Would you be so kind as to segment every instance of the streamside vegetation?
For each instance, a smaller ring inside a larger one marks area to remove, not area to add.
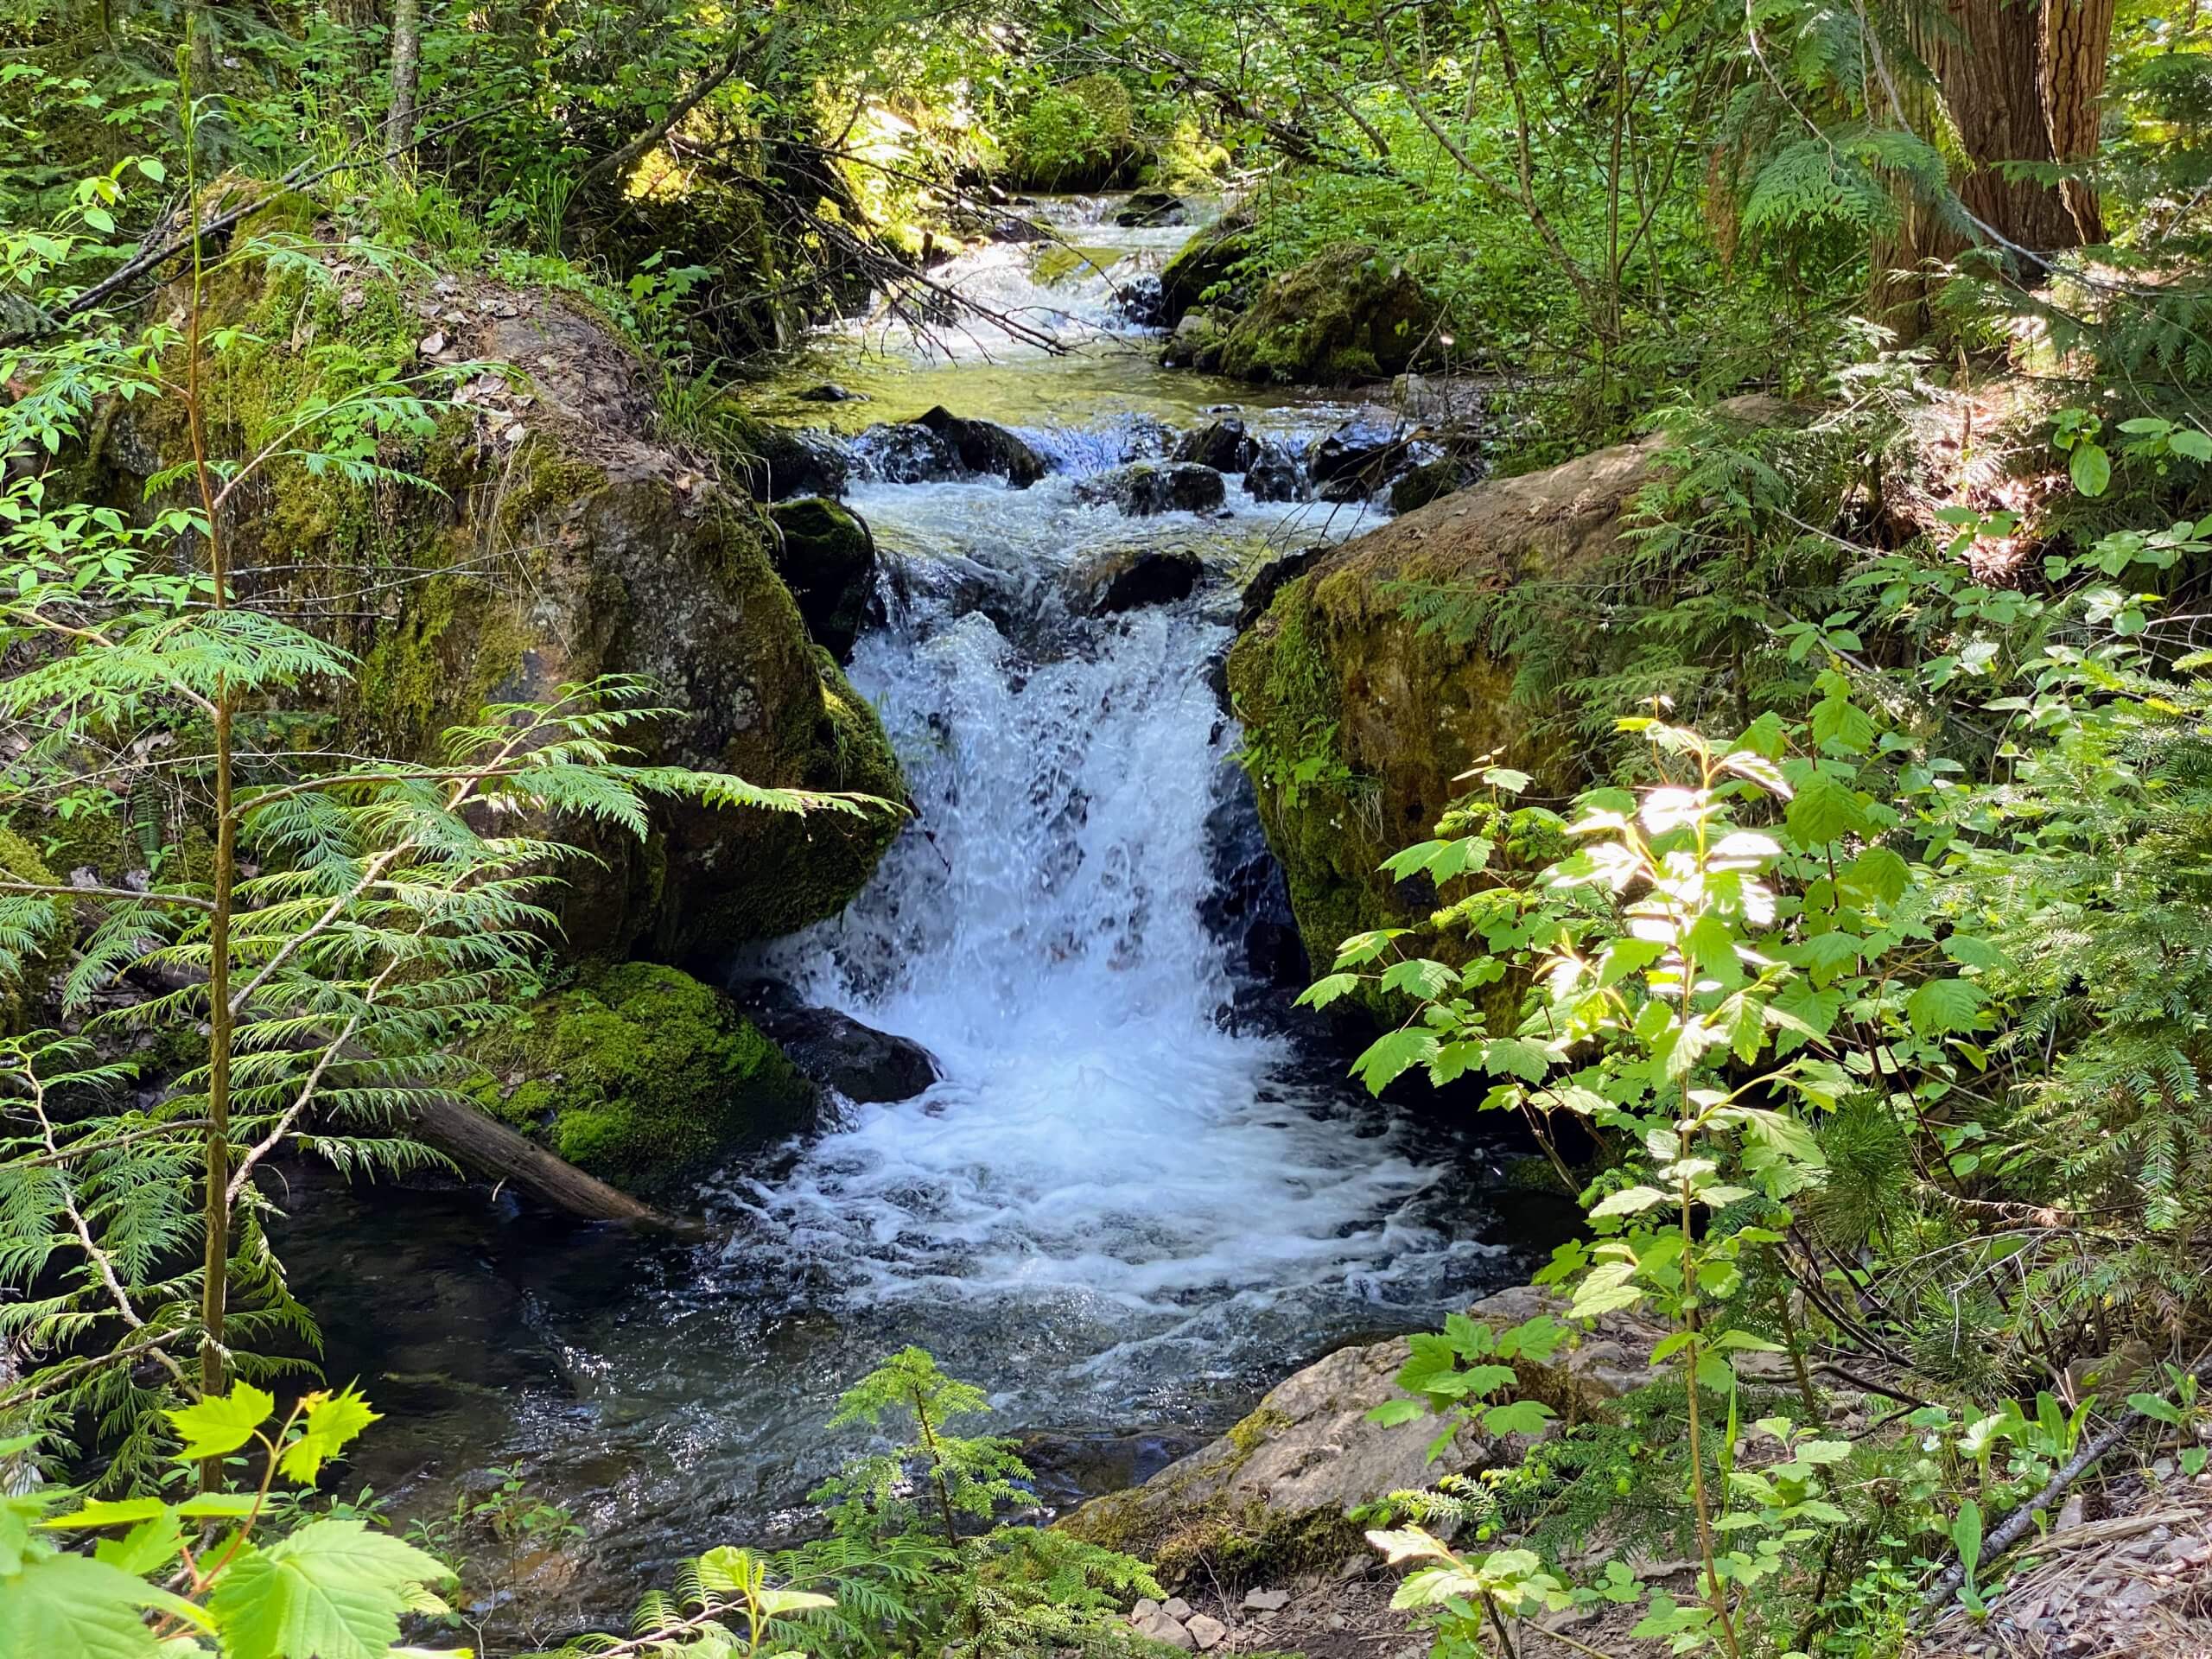
[[[1122,192],[1154,224],[1203,194],[1226,207],[1157,275],[1174,359],[1253,383],[1325,384],[1410,407],[1439,385],[1478,400],[1491,476],[1257,594],[1228,673],[1251,780],[1316,969],[1306,1001],[1357,1030],[1362,1081],[1510,1117],[1586,1224],[1540,1277],[1548,1313],[1421,1335],[1374,1421],[1506,1447],[1483,1475],[1388,1496],[1362,1516],[1402,1615],[1439,1654],[1872,1656],[1953,1651],[2001,1617],[2021,1641],[2165,1640],[2082,1603],[2075,1624],[2004,1599],[2081,1497],[2112,1521],[2203,1515],[2212,1451],[2212,22],[2181,0],[832,0],[818,4],[8,0],[0,41],[0,1654],[79,1658],[363,1659],[471,1649],[876,1658],[1156,1652],[1154,1567],[1048,1525],[1014,1441],[973,1430],[987,1401],[910,1348],[853,1389],[826,1430],[864,1442],[790,1548],[709,1541],[614,1635],[471,1592],[473,1544],[576,1531],[515,1477],[448,1527],[323,1490],[376,1411],[316,1368],[317,1330],[270,1240],[284,1160],[318,1158],[361,1177],[484,1162],[587,1214],[658,1220],[637,1198],[799,1110],[775,1046],[671,962],[834,916],[867,880],[905,812],[897,758],[841,669],[867,597],[798,569],[788,524],[832,523],[842,462],[753,410],[754,384],[813,325],[873,308],[927,334],[974,308],[931,273],[963,245],[1033,239],[1035,192]],[[1532,1366],[1627,1319],[1653,1376],[1608,1414],[1562,1417],[1526,1386]],[[1197,1554],[1229,1587],[1274,1564]],[[1013,315],[996,326],[1040,351],[1065,344]]]

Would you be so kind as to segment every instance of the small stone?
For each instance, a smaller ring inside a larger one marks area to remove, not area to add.
[[[2177,1466],[2173,1459],[2166,1456],[2162,1456],[2155,1459],[2151,1468],[2152,1474],[2161,1482],[2171,1478],[2174,1473]]]
[[[1348,1556],[1340,1564],[1336,1575],[1338,1580],[1356,1580],[1364,1578],[1377,1559],[1371,1554],[1357,1553]]]
[[[1191,1632],[1181,1624],[1168,1616],[1164,1610],[1156,1612],[1136,1626],[1139,1634],[1151,1640],[1188,1651],[1194,1649],[1195,1643]]]
[[[1287,1605],[1290,1599],[1287,1592],[1279,1589],[1255,1588],[1247,1591],[1242,1601],[1242,1606],[1248,1611],[1268,1612],[1276,1611]]]
[[[2082,1524],[2084,1517],[2084,1500],[2081,1495],[2075,1494],[2068,1497],[2054,1523],[2053,1531],[2060,1531]]]
[[[1228,1627],[1219,1620],[1203,1613],[1197,1613],[1188,1620],[1186,1628],[1197,1648],[1201,1652],[1211,1650],[1228,1636]]]
[[[445,349],[448,339],[442,331],[435,330],[422,338],[417,343],[420,353],[426,356],[435,356]]]
[[[1332,1611],[1325,1616],[1323,1621],[1324,1629],[1332,1631],[1340,1631],[1348,1628],[1349,1622],[1345,1616],[1341,1613]]]
[[[1166,1616],[1178,1621],[1186,1621],[1192,1617],[1193,1610],[1185,1599],[1179,1596],[1171,1599],[1164,1604],[1161,1610]]]
[[[1131,1623],[1139,1624],[1161,1611],[1160,1604],[1154,1599],[1146,1598],[1136,1601],[1128,1616]]]

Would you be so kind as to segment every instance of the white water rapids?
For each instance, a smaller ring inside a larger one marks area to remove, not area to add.
[[[1001,1431],[1034,1433],[1029,1452],[1058,1500],[1141,1476],[1195,1435],[1219,1431],[1287,1371],[1344,1339],[1427,1325],[1510,1275],[1496,1185],[1468,1142],[1376,1108],[1344,1078],[1344,1056],[1250,976],[1224,879],[1266,866],[1217,680],[1243,576],[1268,556],[1359,527],[1359,509],[1256,505],[1230,480],[1228,518],[1130,518],[1076,501],[1075,481],[1234,397],[1254,428],[1298,443],[1342,419],[1341,407],[1160,371],[1119,321],[1116,292],[1183,233],[1071,228],[1110,268],[1056,288],[1031,280],[1034,249],[990,246],[938,274],[1090,342],[1062,359],[970,329],[935,358],[902,331],[878,325],[830,348],[789,384],[833,378],[874,401],[826,406],[845,427],[910,418],[934,404],[1019,428],[1058,470],[1027,491],[993,480],[851,487],[883,553],[885,623],[861,637],[851,671],[901,754],[918,815],[849,912],[744,965],[932,1051],[944,1077],[918,1099],[844,1109],[823,1134],[723,1171],[698,1196],[717,1240],[696,1249],[543,1245],[524,1221],[500,1243],[373,1210],[304,1270],[333,1279],[333,1330],[422,1393],[401,1400],[410,1502],[439,1508],[466,1471],[497,1459],[524,1462],[537,1489],[577,1510],[609,1583],[710,1544],[776,1535],[848,1447],[822,1433],[838,1393],[890,1351],[915,1343],[990,1393]],[[1090,616],[1077,574],[1106,552],[1147,546],[1201,551],[1211,574],[1192,598],[1111,617]]]

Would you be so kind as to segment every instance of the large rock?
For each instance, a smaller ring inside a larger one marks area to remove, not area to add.
[[[1166,190],[1143,189],[1132,193],[1114,216],[1114,223],[1123,227],[1173,226],[1185,223],[1188,216],[1188,206],[1179,197]]]
[[[842,663],[848,663],[874,594],[877,563],[875,545],[867,523],[849,509],[820,497],[807,497],[771,506],[768,515],[778,535],[771,552],[777,571],[791,591],[811,636]]]
[[[1489,649],[1486,632],[1427,627],[1406,616],[1398,583],[1446,585],[1478,602],[1521,583],[1573,583],[1623,550],[1624,513],[1649,476],[1662,440],[1656,436],[1583,456],[1549,470],[1485,482],[1432,503],[1332,550],[1283,587],[1231,651],[1227,677],[1252,751],[1276,758],[1277,778],[1261,766],[1255,782],[1263,826],[1285,871],[1294,912],[1317,969],[1332,961],[1344,938],[1377,926],[1422,927],[1434,906],[1434,891],[1424,880],[1400,886],[1377,867],[1399,849],[1427,838],[1471,765],[1488,755],[1533,775],[1537,796],[1559,798],[1584,782],[1575,748],[1556,738],[1533,741],[1529,728],[1541,709],[1516,696],[1516,664]],[[1296,788],[1284,787],[1291,766],[1319,760]]]
[[[1219,368],[1226,374],[1262,382],[1338,385],[1385,377],[1406,370],[1427,339],[1433,309],[1419,283],[1402,265],[1362,243],[1333,244],[1304,264],[1271,280],[1230,330],[1219,350]]]
[[[1083,480],[1076,488],[1077,499],[1087,505],[1114,505],[1127,517],[1153,516],[1171,511],[1208,512],[1223,506],[1226,490],[1221,473],[1197,463],[1139,461]]]
[[[752,1020],[779,1045],[795,1069],[811,1081],[858,1103],[896,1103],[919,1096],[941,1075],[930,1051],[912,1039],[877,1030],[836,1009],[801,1005],[787,988],[765,982],[741,991],[739,1000]]]
[[[470,1044],[467,1057],[484,1069],[469,1090],[490,1113],[531,1135],[568,1161],[632,1192],[659,1190],[734,1147],[793,1133],[811,1121],[817,1096],[807,1080],[726,995],[673,969],[634,962],[589,973],[574,988],[550,995]]]
[[[938,405],[912,422],[870,428],[855,441],[855,453],[876,476],[895,484],[939,481],[982,475],[1003,476],[1014,488],[1027,488],[1044,477],[1050,468],[1043,457],[1017,434],[990,423],[956,416]]]
[[[1357,501],[1376,493],[1409,457],[1414,439],[1409,432],[1382,411],[1363,412],[1342,423],[1315,445],[1306,459],[1307,471],[1325,500]]]
[[[1126,549],[1109,551],[1081,568],[1074,576],[1083,606],[1096,614],[1109,614],[1172,602],[1190,596],[1203,578],[1205,566],[1198,554],[1186,550]]]
[[[1263,448],[1240,417],[1224,416],[1183,435],[1170,454],[1174,461],[1198,463],[1225,474],[1243,474],[1261,455]]]
[[[837,497],[842,494],[850,468],[846,455],[836,440],[823,433],[794,429],[741,413],[726,415],[723,424],[737,451],[729,462],[730,480],[761,502],[774,502],[803,496]]]
[[[1235,267],[1262,251],[1262,243],[1248,216],[1231,213],[1192,236],[1166,264],[1161,272],[1160,296],[1163,324],[1173,327],[1194,308],[1207,302],[1210,290],[1222,290],[1218,302],[1233,308],[1241,302]]]
[[[1202,1573],[1224,1585],[1335,1563],[1361,1545],[1361,1526],[1348,1513],[1399,1491],[1427,1486],[1446,1474],[1465,1473],[1516,1458],[1527,1442],[1516,1435],[1501,1442],[1463,1426],[1433,1460],[1429,1453],[1440,1424],[1431,1415],[1387,1427],[1367,1421],[1370,1410],[1399,1395],[1393,1379],[1412,1352],[1407,1338],[1340,1349],[1284,1380],[1225,1435],[1161,1471],[1141,1486],[1090,1500],[1057,1524],[1080,1537],[1152,1560],[1164,1584],[1181,1583]],[[1542,1365],[1517,1362],[1518,1395],[1541,1400],[1563,1416],[1601,1414],[1610,1399],[1652,1380],[1647,1356],[1662,1332],[1630,1316],[1615,1314]],[[1565,1303],[1551,1294],[1522,1287],[1476,1304],[1471,1314],[1503,1327],[1544,1313],[1558,1317]]]
[[[814,641],[772,560],[773,531],[759,507],[687,454],[659,442],[652,375],[625,343],[569,297],[506,286],[478,274],[388,281],[327,242],[309,206],[286,198],[245,226],[249,233],[289,229],[332,270],[327,282],[245,257],[232,261],[210,291],[215,324],[240,327],[255,345],[213,358],[209,404],[217,449],[241,453],[273,404],[315,386],[333,347],[388,353],[396,340],[438,362],[478,358],[511,364],[521,384],[480,375],[432,436],[384,459],[431,479],[437,491],[362,483],[280,461],[241,493],[232,533],[240,569],[270,570],[266,589],[325,625],[360,664],[328,709],[330,747],[368,753],[435,759],[450,727],[474,720],[484,702],[548,698],[561,686],[615,672],[648,677],[675,715],[626,734],[646,760],[733,772],[753,783],[904,798],[898,766],[874,713]],[[571,863],[561,908],[567,942],[581,954],[684,954],[788,931],[837,912],[865,881],[899,827],[894,816],[797,815],[664,804],[648,842],[587,823],[556,826],[602,861]],[[111,422],[102,456],[115,499],[137,501],[145,480],[188,452],[176,406],[143,399]],[[403,584],[373,580],[391,570],[419,573]]]

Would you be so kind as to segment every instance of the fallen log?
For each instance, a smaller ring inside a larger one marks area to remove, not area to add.
[[[480,1110],[453,1099],[426,1092],[413,1105],[415,1126],[420,1136],[467,1167],[516,1186],[553,1208],[582,1219],[670,1227],[676,1224],[641,1201],[577,1168]]]

